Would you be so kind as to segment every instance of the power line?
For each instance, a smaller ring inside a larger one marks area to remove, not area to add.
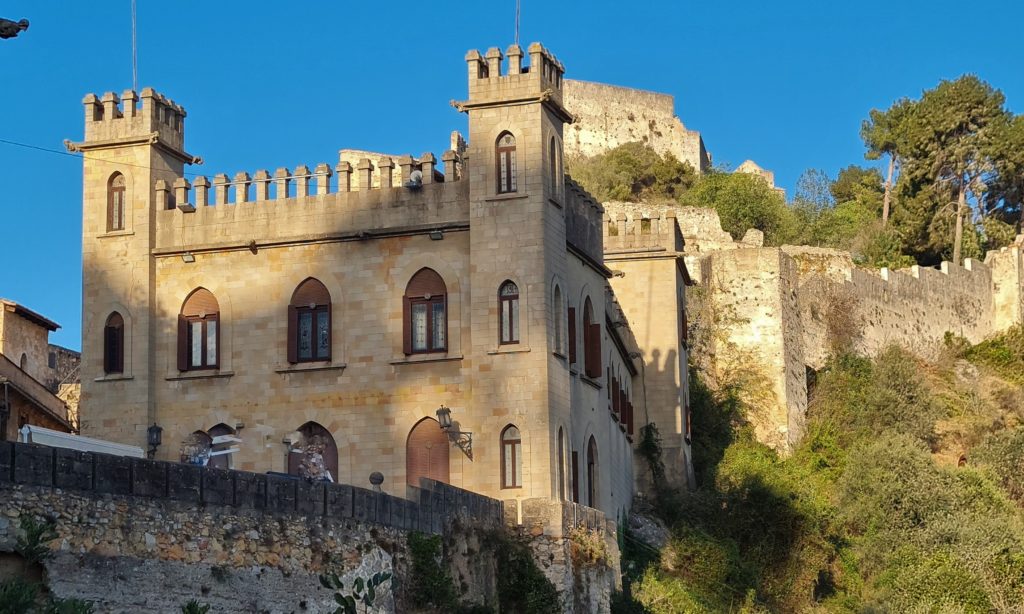
[[[0,144],[4,144],[19,147],[85,160],[97,162],[107,163],[118,166],[126,166],[144,169],[154,171],[165,171],[168,169],[117,161],[112,161],[85,155],[18,142],[0,138]],[[315,180],[318,176],[314,171],[306,175],[287,175],[284,179],[305,179]],[[211,177],[202,173],[188,172],[183,171],[183,175],[195,177],[205,176],[206,177]],[[271,180],[283,179],[281,177],[270,176]],[[229,177],[229,183],[233,185],[235,183],[232,177]]]

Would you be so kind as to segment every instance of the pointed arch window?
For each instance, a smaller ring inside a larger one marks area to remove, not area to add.
[[[591,436],[588,443],[587,450],[586,464],[587,476],[587,506],[597,508],[599,504],[599,478],[598,453],[597,444],[595,438]]]
[[[552,197],[556,196],[557,192],[556,187],[557,169],[557,165],[555,149],[555,138],[551,136],[549,148],[549,180],[550,192]]]
[[[199,288],[191,293],[185,302],[179,315],[178,340],[178,367],[180,371],[215,369],[219,367],[219,338],[220,332],[219,305],[213,294],[204,288]]]
[[[126,183],[124,176],[120,173],[116,172],[110,178],[108,182],[107,199],[107,232],[124,230],[125,226],[125,213],[126,201],[125,197]]]
[[[501,489],[522,488],[522,466],[521,437],[519,429],[513,425],[509,425],[501,432],[501,446],[502,450],[501,467],[502,474]]]
[[[562,293],[559,286],[556,285],[554,290],[553,307],[553,312],[551,320],[554,329],[553,331],[554,351],[560,354],[564,354],[565,349],[564,344],[563,322],[562,315],[564,311]]]
[[[518,344],[520,340],[519,313],[520,309],[518,286],[510,280],[506,280],[500,287],[498,292],[500,321],[500,344]]]
[[[562,500],[566,500],[566,494],[565,447],[565,436],[562,427],[559,427],[558,433],[557,450],[557,460],[558,466],[557,470],[558,480],[558,497]]]
[[[403,299],[403,349],[405,354],[430,353],[447,351],[447,308],[446,299],[447,295],[445,283],[438,273],[429,268],[423,268],[414,275],[408,284]]]
[[[601,377],[601,332],[600,325],[595,319],[592,304],[589,297],[585,301],[583,315],[584,366],[586,375],[591,378],[596,379]]]
[[[331,360],[331,298],[329,292],[322,282],[314,278],[308,278],[299,285],[294,292],[288,310],[288,363],[327,361]]]
[[[122,315],[115,311],[108,316],[104,328],[104,374],[121,374],[124,370],[124,321]]]
[[[498,138],[496,144],[496,166],[498,182],[497,193],[513,193],[517,191],[517,181],[516,138],[509,132],[503,132]]]

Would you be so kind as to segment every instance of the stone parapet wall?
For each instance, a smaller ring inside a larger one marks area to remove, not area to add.
[[[131,496],[180,502],[187,505],[221,505],[240,509],[338,519],[348,519],[406,530],[440,534],[449,521],[457,517],[471,518],[483,528],[499,528],[503,521],[502,502],[431,480],[422,480],[420,488],[409,487],[410,500],[349,485],[312,482],[287,476],[218,469],[170,462],[124,457],[30,444],[0,441],[0,487],[10,484],[37,487],[53,487],[98,495]]]
[[[562,612],[606,611],[612,589],[619,583],[616,531],[600,511],[571,503],[542,499],[524,500],[522,525],[515,517],[516,502],[505,503],[428,479],[408,489],[409,500],[346,485],[314,483],[289,478],[90,453],[30,444],[0,442],[0,559],[13,556],[23,517],[52,519],[57,537],[47,544],[52,554],[45,562],[46,586],[55,597],[91,600],[99,613],[173,612],[193,598],[219,612],[334,612],[333,594],[319,586],[320,573],[336,572],[349,587],[357,579],[386,571],[395,575],[377,600],[375,612],[409,612],[413,570],[407,535],[414,531],[443,536],[444,564],[455,581],[460,602],[497,606],[497,553],[488,547],[509,516],[508,528],[524,537],[541,568],[559,589]],[[595,529],[606,545],[606,560],[584,564],[573,561],[572,527]]]

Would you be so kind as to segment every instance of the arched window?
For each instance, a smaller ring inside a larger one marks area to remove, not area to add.
[[[28,364],[28,358],[26,353],[23,353],[20,358],[19,366],[22,371],[26,371]]]
[[[520,343],[519,320],[519,290],[517,285],[509,279],[500,286],[498,294],[499,304],[500,344],[516,344]]]
[[[125,190],[126,182],[124,176],[119,172],[113,174],[108,181],[107,200],[107,232],[124,230],[125,226],[125,209],[126,205],[125,194]]]
[[[556,285],[554,290],[553,307],[552,305],[553,312],[551,320],[553,328],[554,351],[560,353],[564,353],[564,345],[563,324],[562,315],[564,311],[562,293],[559,286]]]
[[[116,310],[108,316],[104,329],[104,348],[103,353],[105,374],[121,374],[124,370],[124,319]]]
[[[502,477],[501,482],[501,489],[522,488],[522,465],[521,438],[519,429],[513,425],[509,425],[501,432],[501,447],[502,451],[501,466]]]
[[[419,487],[419,479],[423,477],[449,483],[449,454],[451,445],[445,432],[441,430],[439,423],[432,418],[427,417],[419,421],[412,429],[407,439],[406,456],[406,470],[407,484]]]
[[[300,440],[292,442],[288,457],[288,473],[311,479],[336,482],[338,474],[338,455],[336,443],[329,430],[318,423],[310,421],[302,425],[297,431],[301,435]],[[322,474],[323,470],[327,471],[328,475]]]
[[[316,278],[308,278],[297,287],[292,296],[288,311],[288,341],[287,358],[289,363],[328,361],[331,357],[331,299],[327,288]]]
[[[558,484],[557,482],[558,493],[558,497],[562,500],[566,499],[566,480],[565,447],[564,432],[561,426],[559,428],[557,438],[557,461],[558,465],[557,470]]]
[[[496,141],[496,167],[498,182],[497,193],[512,193],[517,191],[517,182],[516,141],[514,136],[509,132],[503,132]]]
[[[601,377],[601,334],[600,325],[595,319],[591,302],[588,296],[584,302],[583,321],[584,360],[585,372],[588,377],[596,379]]]
[[[191,293],[185,302],[179,315],[178,340],[178,369],[182,371],[206,369],[216,369],[219,364],[219,305],[213,294],[204,288],[199,288]]]
[[[591,436],[587,447],[587,492],[588,498],[587,505],[593,508],[597,508],[599,504],[598,498],[599,494],[598,486],[599,482],[598,459],[597,445],[594,436]]]
[[[555,138],[552,136],[550,140],[549,151],[549,179],[550,193],[551,197],[556,198],[558,193],[557,186],[557,182],[558,178],[557,173],[557,167],[556,144]]]
[[[443,352],[447,350],[446,287],[442,278],[433,269],[423,268],[414,275],[407,286],[403,301],[403,349],[405,354]]]

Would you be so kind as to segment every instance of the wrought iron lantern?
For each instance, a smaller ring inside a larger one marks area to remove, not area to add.
[[[462,450],[472,460],[472,433],[459,430],[455,428],[451,415],[451,409],[443,404],[436,411],[437,417],[441,430],[445,432],[452,444]]]
[[[157,448],[162,444],[162,433],[163,429],[155,423],[147,429],[147,442],[149,447],[148,454],[148,458],[154,458]]]

